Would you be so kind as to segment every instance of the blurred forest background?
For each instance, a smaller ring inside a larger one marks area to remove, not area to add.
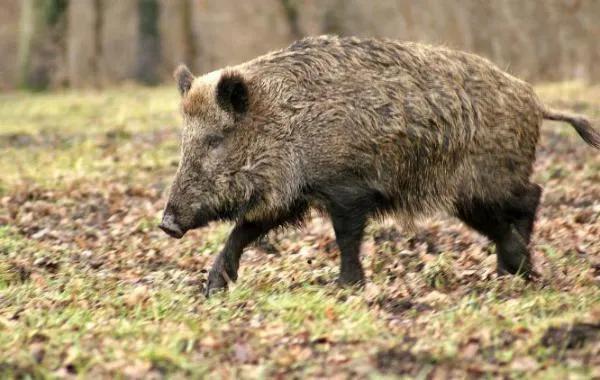
[[[154,84],[167,80],[176,64],[185,62],[198,74],[226,65],[239,63],[271,50],[283,47],[302,36],[329,33],[344,35],[377,36],[442,44],[484,55],[512,73],[531,81],[550,81],[578,79],[590,82],[600,82],[600,0],[546,0],[542,1],[502,0],[491,1],[475,0],[448,1],[444,0],[252,0],[0,0],[0,90],[19,88],[42,89],[68,87],[100,87],[126,81]]]

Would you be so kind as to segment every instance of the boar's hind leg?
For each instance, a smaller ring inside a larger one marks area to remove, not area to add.
[[[512,197],[503,202],[488,203],[477,200],[462,201],[457,205],[458,217],[471,227],[490,238],[496,245],[498,268],[498,274],[520,274],[528,279],[531,274],[530,254],[528,247],[533,227],[536,212],[541,194],[540,186],[533,184],[529,184],[522,190],[514,192]]]
[[[366,215],[362,214],[348,214],[332,212],[331,217],[336,237],[336,239],[341,255],[341,260],[340,273],[338,282],[343,285],[349,285],[360,284],[364,282],[364,274],[360,260],[360,248],[366,221]]]
[[[352,285],[364,283],[364,272],[360,260],[360,248],[367,219],[378,207],[377,198],[367,191],[363,191],[359,189],[342,189],[330,197],[328,204],[328,211],[330,215],[335,233],[337,244],[340,250],[341,256],[341,260],[340,273],[338,282],[343,285]]]
[[[499,274],[504,274],[508,273],[512,274],[519,273],[528,278],[533,274],[530,261],[530,255],[528,247],[532,235],[535,217],[542,193],[540,186],[536,184],[530,184],[522,190],[514,193],[514,197],[507,203],[504,209],[504,214],[507,221],[510,225],[510,234],[502,240],[498,242],[498,270]]]

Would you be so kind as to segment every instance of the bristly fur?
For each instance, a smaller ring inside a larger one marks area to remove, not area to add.
[[[497,243],[500,272],[530,271],[527,246],[541,192],[530,180],[543,118],[570,122],[587,143],[598,148],[600,139],[585,118],[547,110],[538,99],[530,85],[506,73],[484,58],[450,49],[409,42],[324,36],[305,38],[288,47],[245,63],[196,78],[188,90],[182,91],[184,124],[181,161],[167,207],[176,211],[179,227],[184,230],[196,227],[199,222],[220,219],[219,209],[236,216],[237,227],[211,273],[214,287],[222,286],[218,263],[234,267],[246,243],[277,226],[298,219],[314,206],[331,215],[342,254],[341,282],[355,282],[362,278],[357,248],[367,219],[379,215],[398,215],[408,220],[442,211],[455,215]]]

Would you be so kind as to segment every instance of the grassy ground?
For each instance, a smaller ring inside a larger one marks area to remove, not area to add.
[[[393,378],[399,376],[427,378],[469,377],[600,378],[600,155],[584,144],[567,125],[545,124],[534,179],[546,188],[534,240],[534,261],[543,279],[529,285],[516,278],[495,278],[495,256],[485,240],[452,219],[439,218],[425,223],[417,233],[404,232],[390,223],[371,224],[362,252],[370,283],[363,290],[340,289],[333,284],[337,271],[338,253],[328,221],[316,217],[299,231],[279,232],[244,255],[239,281],[229,293],[206,299],[200,294],[208,266],[222,245],[230,226],[216,225],[190,233],[181,241],[169,239],[156,228],[165,199],[164,194],[178,161],[177,91],[171,87],[154,89],[124,88],[101,93],[21,94],[0,95],[0,377],[191,377],[206,375],[235,378],[306,376]],[[565,84],[539,87],[539,93],[548,103],[586,113],[600,121],[600,87]]]

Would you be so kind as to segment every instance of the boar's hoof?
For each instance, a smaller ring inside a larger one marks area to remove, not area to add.
[[[502,265],[498,265],[496,273],[499,277],[504,276],[517,275],[521,277],[527,281],[533,281],[538,280],[542,277],[540,275],[531,269],[531,267],[527,266],[521,269],[515,270],[511,268],[507,268]]]
[[[209,274],[207,283],[205,288],[204,295],[208,298],[213,294],[223,291],[227,291],[228,285],[227,280],[223,277],[221,273],[212,271]]]
[[[502,247],[497,254],[497,272],[498,276],[511,275],[518,275],[522,277],[526,280],[530,280],[532,275],[532,266],[529,258],[529,254],[526,250],[521,252],[517,250],[510,251],[505,249]]]
[[[341,274],[337,281],[338,285],[342,286],[343,287],[360,287],[364,286],[365,282],[365,278],[363,274],[361,273],[353,273],[349,274]]]

